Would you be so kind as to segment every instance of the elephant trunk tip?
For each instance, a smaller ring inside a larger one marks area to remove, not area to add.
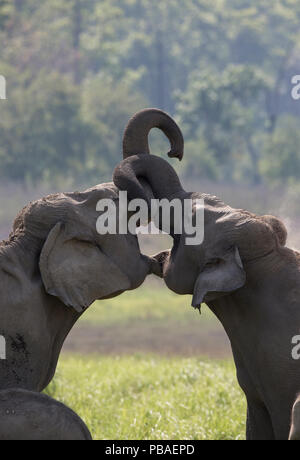
[[[180,160],[178,161],[182,161],[184,153],[182,148],[182,150],[175,149],[171,149],[168,153],[168,157],[172,158],[176,158]]]

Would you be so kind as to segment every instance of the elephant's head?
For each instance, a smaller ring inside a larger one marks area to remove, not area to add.
[[[129,198],[144,198],[145,193],[141,179],[146,180],[150,185],[155,197],[159,199],[166,198],[170,200],[178,197],[183,205],[185,199],[204,199],[204,238],[201,244],[196,245],[188,245],[184,229],[181,235],[175,234],[171,227],[171,233],[174,239],[174,244],[172,250],[161,253],[154,257],[160,262],[162,269],[161,273],[170,289],[179,294],[193,294],[193,307],[199,307],[203,301],[211,301],[220,296],[236,291],[244,285],[250,272],[249,268],[255,261],[260,260],[278,250],[285,244],[287,234],[284,225],[276,218],[272,216],[265,216],[259,217],[249,212],[227,206],[216,197],[198,193],[188,193],[182,187],[179,179],[173,168],[163,159],[151,155],[147,157],[135,156],[124,160],[114,171],[114,182],[120,189],[128,191]],[[194,206],[193,211],[194,222],[197,210]]]
[[[82,192],[68,193],[52,195],[30,204],[24,208],[16,219],[9,244],[18,244],[22,249],[26,248],[39,262],[39,268],[43,284],[48,294],[58,297],[62,302],[80,312],[87,308],[94,300],[115,296],[125,291],[138,287],[144,280],[147,274],[158,271],[158,261],[141,254],[136,235],[126,234],[99,234],[95,225],[100,214],[96,207],[100,199],[111,199],[116,207],[116,219],[118,219],[118,190],[113,183],[106,183]],[[129,122],[124,135],[124,156],[128,157],[131,153],[139,153],[143,156],[149,156],[148,135],[151,128],[158,127],[167,135],[171,144],[170,156],[183,157],[183,141],[181,133],[174,121],[167,114],[155,109],[147,109],[135,115]],[[144,182],[143,189],[148,198],[152,194]],[[35,264],[32,271],[36,270]]]

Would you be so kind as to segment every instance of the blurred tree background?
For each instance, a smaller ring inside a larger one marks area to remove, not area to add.
[[[293,184],[300,176],[299,128],[300,104],[291,98],[291,77],[300,72],[300,0],[166,0],[162,2],[141,0],[0,0],[0,73],[7,78],[7,100],[0,103],[0,174],[2,178],[26,185],[64,181],[69,177],[77,184],[110,179],[113,167],[121,158],[121,136],[129,117],[136,111],[147,106],[155,106],[170,112],[182,126],[186,141],[186,157],[180,168],[185,177],[206,179],[221,183],[242,184]],[[160,135],[153,137],[154,151],[166,150]]]

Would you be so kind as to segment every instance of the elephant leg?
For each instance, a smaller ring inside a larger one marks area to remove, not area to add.
[[[84,422],[70,409],[64,405],[47,396],[42,394],[20,389],[9,389],[0,392],[0,440],[92,440],[91,436]]]
[[[265,406],[262,402],[258,401],[251,400],[250,398],[247,398],[247,427],[246,434],[247,440],[275,440],[275,437],[270,416]]]
[[[247,400],[247,413],[246,436],[246,440],[274,440],[275,438],[271,417],[256,388],[251,378],[242,358],[237,350],[233,348],[234,355],[237,371],[237,377],[239,384],[245,395]]]
[[[298,429],[298,437],[300,430],[299,419],[297,420],[295,409],[295,407],[293,412],[293,403],[289,397],[282,394],[281,398],[278,402],[273,404],[272,418],[275,436],[275,440],[288,440],[291,427],[291,423],[293,420],[294,427]]]

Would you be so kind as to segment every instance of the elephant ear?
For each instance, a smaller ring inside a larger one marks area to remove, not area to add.
[[[205,296],[211,293],[210,297],[213,297],[212,293],[230,293],[242,287],[247,279],[239,253],[238,248],[235,247],[230,250],[217,261],[218,262],[207,267],[201,272],[196,281],[194,288],[194,293],[192,303],[193,307],[198,308],[204,300]]]
[[[96,244],[78,239],[68,233],[65,227],[62,223],[57,223],[50,232],[41,252],[39,264],[43,282],[47,293],[57,297],[66,305],[73,307],[76,311],[81,312],[92,304],[96,300],[130,288],[130,280],[101,250]]]

